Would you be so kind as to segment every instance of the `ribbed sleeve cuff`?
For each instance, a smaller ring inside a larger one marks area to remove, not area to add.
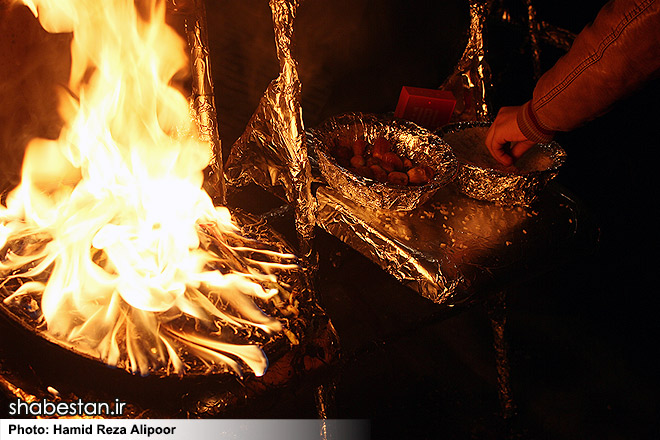
[[[538,120],[531,106],[531,100],[522,106],[517,115],[517,122],[520,130],[525,137],[530,140],[537,143],[546,143],[552,140],[555,134],[555,132],[544,127]]]

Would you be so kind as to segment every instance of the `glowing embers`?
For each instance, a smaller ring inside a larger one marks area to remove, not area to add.
[[[225,208],[216,208],[201,186],[210,153],[208,144],[200,141],[187,101],[175,83],[188,71],[183,40],[165,22],[165,2],[156,0],[139,1],[125,0],[102,2],[95,0],[30,0],[29,5],[47,31],[72,32],[70,84],[61,90],[60,111],[64,124],[57,140],[35,139],[27,145],[21,183],[7,198],[6,207],[0,205],[0,270],[3,304],[29,321],[55,342],[135,373],[183,374],[190,370],[211,369],[232,370],[241,376],[244,365],[260,376],[265,372],[268,360],[259,346],[282,328],[282,319],[295,300],[287,291],[278,287],[276,273],[293,268],[293,255],[249,247]],[[273,316],[262,313],[265,307]]]

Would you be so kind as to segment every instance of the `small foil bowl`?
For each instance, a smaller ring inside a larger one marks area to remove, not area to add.
[[[460,165],[455,184],[462,193],[475,199],[506,205],[529,205],[537,198],[549,181],[556,177],[559,167],[565,162],[566,152],[555,142],[534,145],[511,166],[505,166],[493,158],[485,144],[486,135],[492,122],[469,121],[446,125],[437,132],[451,147],[458,160]]]
[[[372,114],[354,113],[347,113],[330,118],[308,133],[308,141],[318,156],[319,168],[326,182],[343,196],[365,207],[372,208],[404,211],[411,210],[428,200],[440,188],[448,184],[455,176],[458,170],[458,163],[450,147],[442,138],[411,122]],[[338,139],[353,141],[361,138],[371,144],[378,136],[385,137],[392,145],[392,151],[411,160],[418,165],[430,166],[434,171],[434,175],[427,184],[405,186],[382,182],[359,175],[340,165],[331,153],[331,149]]]

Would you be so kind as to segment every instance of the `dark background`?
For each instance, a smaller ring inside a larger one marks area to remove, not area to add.
[[[438,310],[384,280],[377,269],[337,244],[343,259],[323,264],[332,254],[322,252],[321,293],[349,353],[362,353],[345,370],[337,394],[338,417],[363,417],[373,420],[374,438],[586,438],[629,439],[658,438],[659,382],[657,375],[658,299],[655,279],[657,231],[655,217],[657,128],[660,83],[654,79],[633,95],[620,102],[608,114],[569,133],[560,133],[556,140],[568,151],[568,159],[557,180],[587,208],[598,238],[587,253],[577,253],[557,262],[558,267],[535,279],[522,281],[508,293],[507,339],[510,345],[512,388],[519,415],[506,424],[499,419],[490,327],[485,309],[479,304],[452,317],[419,324]],[[467,2],[354,1],[333,3],[309,1],[302,4],[296,27],[297,56],[303,87],[303,114],[307,127],[343,111],[389,112],[394,109],[402,85],[436,88],[451,71],[466,42]],[[530,50],[524,29],[489,19],[487,31],[487,58],[494,76],[490,97],[493,110],[505,105],[518,105],[530,98],[534,83]],[[232,70],[241,56],[226,49],[225,32],[212,32],[211,40],[222,136],[227,150],[251,114],[250,105],[237,109],[235,99],[255,106],[265,86],[277,73],[268,20],[268,10],[260,8],[263,37],[255,46],[271,45],[271,67],[255,54],[251,57],[259,66],[244,97],[225,78],[223,56]],[[544,1],[536,1],[537,18],[577,33],[594,18],[605,1]],[[224,14],[222,1],[209,8],[209,23],[224,23],[231,35],[232,22],[240,28],[242,9],[255,13],[254,2],[232,3],[230,14]],[[549,69],[563,52],[547,45],[541,45],[542,70]],[[507,1],[506,5],[515,17],[525,18],[524,1]],[[392,325],[394,310],[406,310],[392,335],[383,329]],[[347,300],[347,289],[364,299],[359,305]],[[321,234],[321,249],[335,242]],[[344,319],[363,320],[361,324],[345,323]],[[231,125],[232,118],[241,119],[237,129]]]
[[[505,422],[500,415],[491,328],[485,308],[478,300],[472,307],[451,310],[431,304],[396,282],[365,259],[333,238],[320,232],[321,268],[319,283],[321,301],[336,325],[346,354],[337,385],[335,417],[372,419],[373,438],[428,438],[651,439],[660,436],[658,337],[656,266],[656,188],[660,84],[655,79],[604,116],[556,139],[568,151],[568,160],[556,180],[586,206],[597,228],[597,239],[587,251],[565,257],[549,272],[517,283],[508,293],[506,334],[510,350],[511,384],[518,415]],[[393,112],[401,86],[438,87],[449,73],[465,47],[468,18],[467,1],[424,2],[356,0],[305,0],[300,7],[296,27],[296,56],[303,85],[303,117],[310,128],[329,116],[346,111]],[[5,3],[0,2],[0,145],[4,187],[16,184],[24,140],[32,135],[55,136],[58,124],[52,90],[54,82],[67,80],[67,36],[46,36],[25,12],[8,11]],[[269,8],[265,0],[220,0],[207,2],[210,41],[220,129],[225,153],[243,130],[266,86],[278,73]],[[524,30],[490,19],[487,58],[493,71],[492,108],[523,103],[532,92],[531,60]],[[577,32],[594,17],[604,1],[536,1],[538,18]],[[308,392],[294,393],[249,417],[315,417],[314,405]],[[542,46],[543,69],[549,68],[561,53],[553,48]],[[513,13],[524,17],[523,1],[507,3]]]

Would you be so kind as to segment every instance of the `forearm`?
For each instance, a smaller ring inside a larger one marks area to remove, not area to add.
[[[522,108],[518,115],[518,123],[522,132],[531,140],[544,141],[550,139],[554,131],[569,131],[607,111],[613,103],[640,87],[645,81],[660,72],[660,0],[615,0],[605,6],[592,24],[586,27],[575,40],[569,52],[541,77],[533,93],[533,99]]]

